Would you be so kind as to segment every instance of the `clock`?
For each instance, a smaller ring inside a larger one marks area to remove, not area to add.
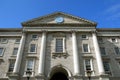
[[[58,17],[54,20],[58,23],[62,23],[64,20],[64,18],[62,17]]]

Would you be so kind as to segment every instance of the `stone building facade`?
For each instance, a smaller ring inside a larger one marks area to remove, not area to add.
[[[108,29],[96,28],[97,24],[95,22],[78,17],[68,14],[61,12],[56,12],[51,14],[30,20],[22,23],[22,28],[20,29],[0,29],[0,80],[27,80],[26,70],[31,72],[30,79],[31,80],[64,80],[88,80],[88,76],[87,73],[90,72],[91,74],[91,79],[94,80],[120,80],[120,29]]]

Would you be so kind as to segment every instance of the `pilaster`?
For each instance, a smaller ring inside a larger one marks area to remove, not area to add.
[[[76,32],[74,30],[72,33],[72,38],[73,50],[73,57],[74,67],[74,71],[75,75],[78,75],[79,77],[80,73],[80,69],[79,58],[77,45]]]

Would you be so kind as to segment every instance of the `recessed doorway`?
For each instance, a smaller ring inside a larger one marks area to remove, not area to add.
[[[65,74],[61,72],[58,72],[54,74],[53,75],[50,80],[68,80],[68,78]]]

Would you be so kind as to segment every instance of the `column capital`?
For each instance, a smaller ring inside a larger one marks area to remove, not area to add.
[[[78,32],[76,29],[71,29],[72,34],[73,33]]]

